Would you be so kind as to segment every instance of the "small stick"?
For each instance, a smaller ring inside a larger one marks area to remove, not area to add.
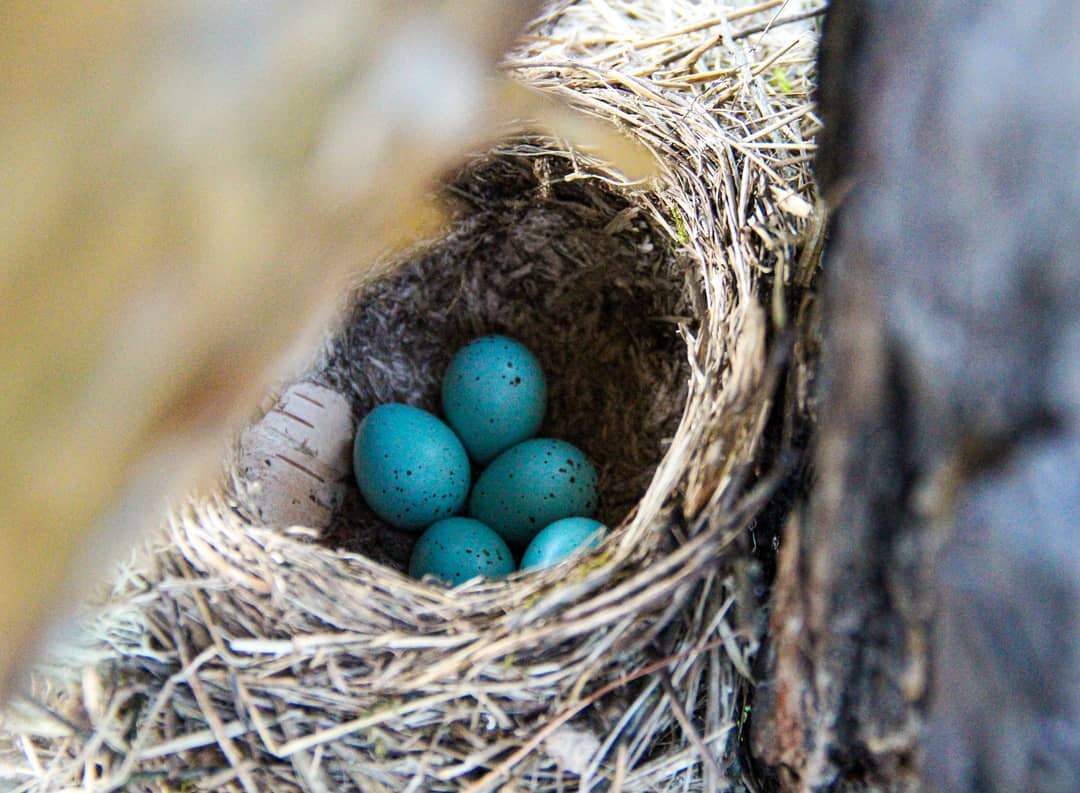
[[[722,17],[714,18],[671,31],[662,36],[633,43],[633,49],[640,49],[659,44],[666,43],[679,36],[692,33],[752,15],[776,7],[788,0],[766,0],[766,2],[735,11]]]
[[[710,789],[718,789],[728,784],[728,780],[716,761],[712,753],[695,728],[678,697],[671,680],[670,674],[665,668],[659,671],[659,678],[667,696],[674,715],[688,738],[698,751],[702,758],[703,762],[707,765],[713,776],[713,784]]]
[[[723,639],[715,639],[705,644],[665,658],[644,667],[636,672],[624,676],[604,686],[585,699],[553,718],[528,741],[508,758],[474,784],[464,789],[463,793],[486,793],[521,760],[534,750],[550,735],[576,715],[608,694],[636,680],[649,675],[678,661],[707,651],[722,644]]]

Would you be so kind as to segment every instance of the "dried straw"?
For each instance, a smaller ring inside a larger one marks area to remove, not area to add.
[[[552,380],[547,432],[579,444],[598,462],[603,518],[616,529],[603,547],[572,565],[446,591],[400,573],[412,538],[382,526],[353,493],[329,533],[254,525],[243,481],[230,476],[220,492],[177,509],[156,545],[125,567],[99,611],[87,619],[92,639],[67,645],[35,678],[35,698],[10,711],[0,742],[0,776],[15,790],[407,790],[718,790],[751,784],[737,757],[742,706],[762,623],[746,580],[757,568],[747,530],[770,504],[797,418],[807,410],[804,369],[782,378],[783,351],[812,349],[800,334],[821,236],[808,171],[817,123],[809,103],[818,2],[711,3],[585,0],[554,4],[506,64],[522,82],[615,123],[657,154],[663,174],[656,185],[629,184],[613,167],[547,136],[518,137],[476,157],[446,187],[456,215],[446,234],[355,289],[341,324],[304,375],[348,393],[357,416],[384,400],[434,406],[439,374],[456,345],[481,332],[510,332],[535,348]]]

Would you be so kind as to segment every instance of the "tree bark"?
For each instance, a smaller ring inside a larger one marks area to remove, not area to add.
[[[823,194],[836,211],[825,263],[826,285],[816,482],[809,503],[790,522],[780,552],[761,682],[756,691],[750,751],[778,789],[787,791],[1080,790],[1080,378],[1072,357],[1080,346],[1080,136],[1080,88],[1070,39],[1080,27],[1077,4],[1063,0],[998,4],[850,2],[833,2],[822,43],[819,98],[825,127],[817,166]]]

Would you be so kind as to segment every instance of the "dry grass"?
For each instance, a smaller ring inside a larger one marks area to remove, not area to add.
[[[536,790],[718,790],[742,784],[736,749],[741,701],[762,626],[743,580],[754,566],[746,529],[771,498],[786,434],[772,444],[764,438],[783,374],[774,351],[790,347],[793,311],[817,267],[818,234],[808,170],[817,123],[809,103],[818,3],[581,2],[554,4],[506,64],[522,82],[615,123],[658,155],[662,174],[656,185],[629,184],[610,166],[548,137],[517,138],[478,156],[447,186],[456,217],[446,234],[356,290],[336,331],[306,374],[349,393],[357,415],[389,398],[431,405],[442,366],[456,345],[480,331],[511,331],[536,349],[553,381],[548,432],[578,443],[595,458],[602,475],[603,518],[618,528],[603,547],[572,566],[448,591],[412,580],[399,572],[411,538],[388,531],[353,498],[327,537],[302,527],[282,531],[251,524],[240,481],[176,511],[161,541],[125,568],[97,617],[88,618],[92,641],[70,645],[36,675],[36,706],[23,702],[0,741],[0,776],[18,790]],[[784,427],[804,408],[799,387],[785,389]]]

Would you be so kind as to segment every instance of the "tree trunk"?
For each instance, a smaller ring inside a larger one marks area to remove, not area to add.
[[[817,164],[823,193],[836,212],[825,261],[826,291],[816,481],[808,506],[793,517],[782,542],[770,617],[770,636],[753,710],[751,752],[765,775],[784,791],[928,790],[1073,791],[1080,789],[1080,383],[1072,356],[1080,346],[1080,137],[1080,87],[1070,39],[1080,27],[1078,5],[1066,0],[990,4],[833,2],[822,43],[819,98],[825,127]]]

